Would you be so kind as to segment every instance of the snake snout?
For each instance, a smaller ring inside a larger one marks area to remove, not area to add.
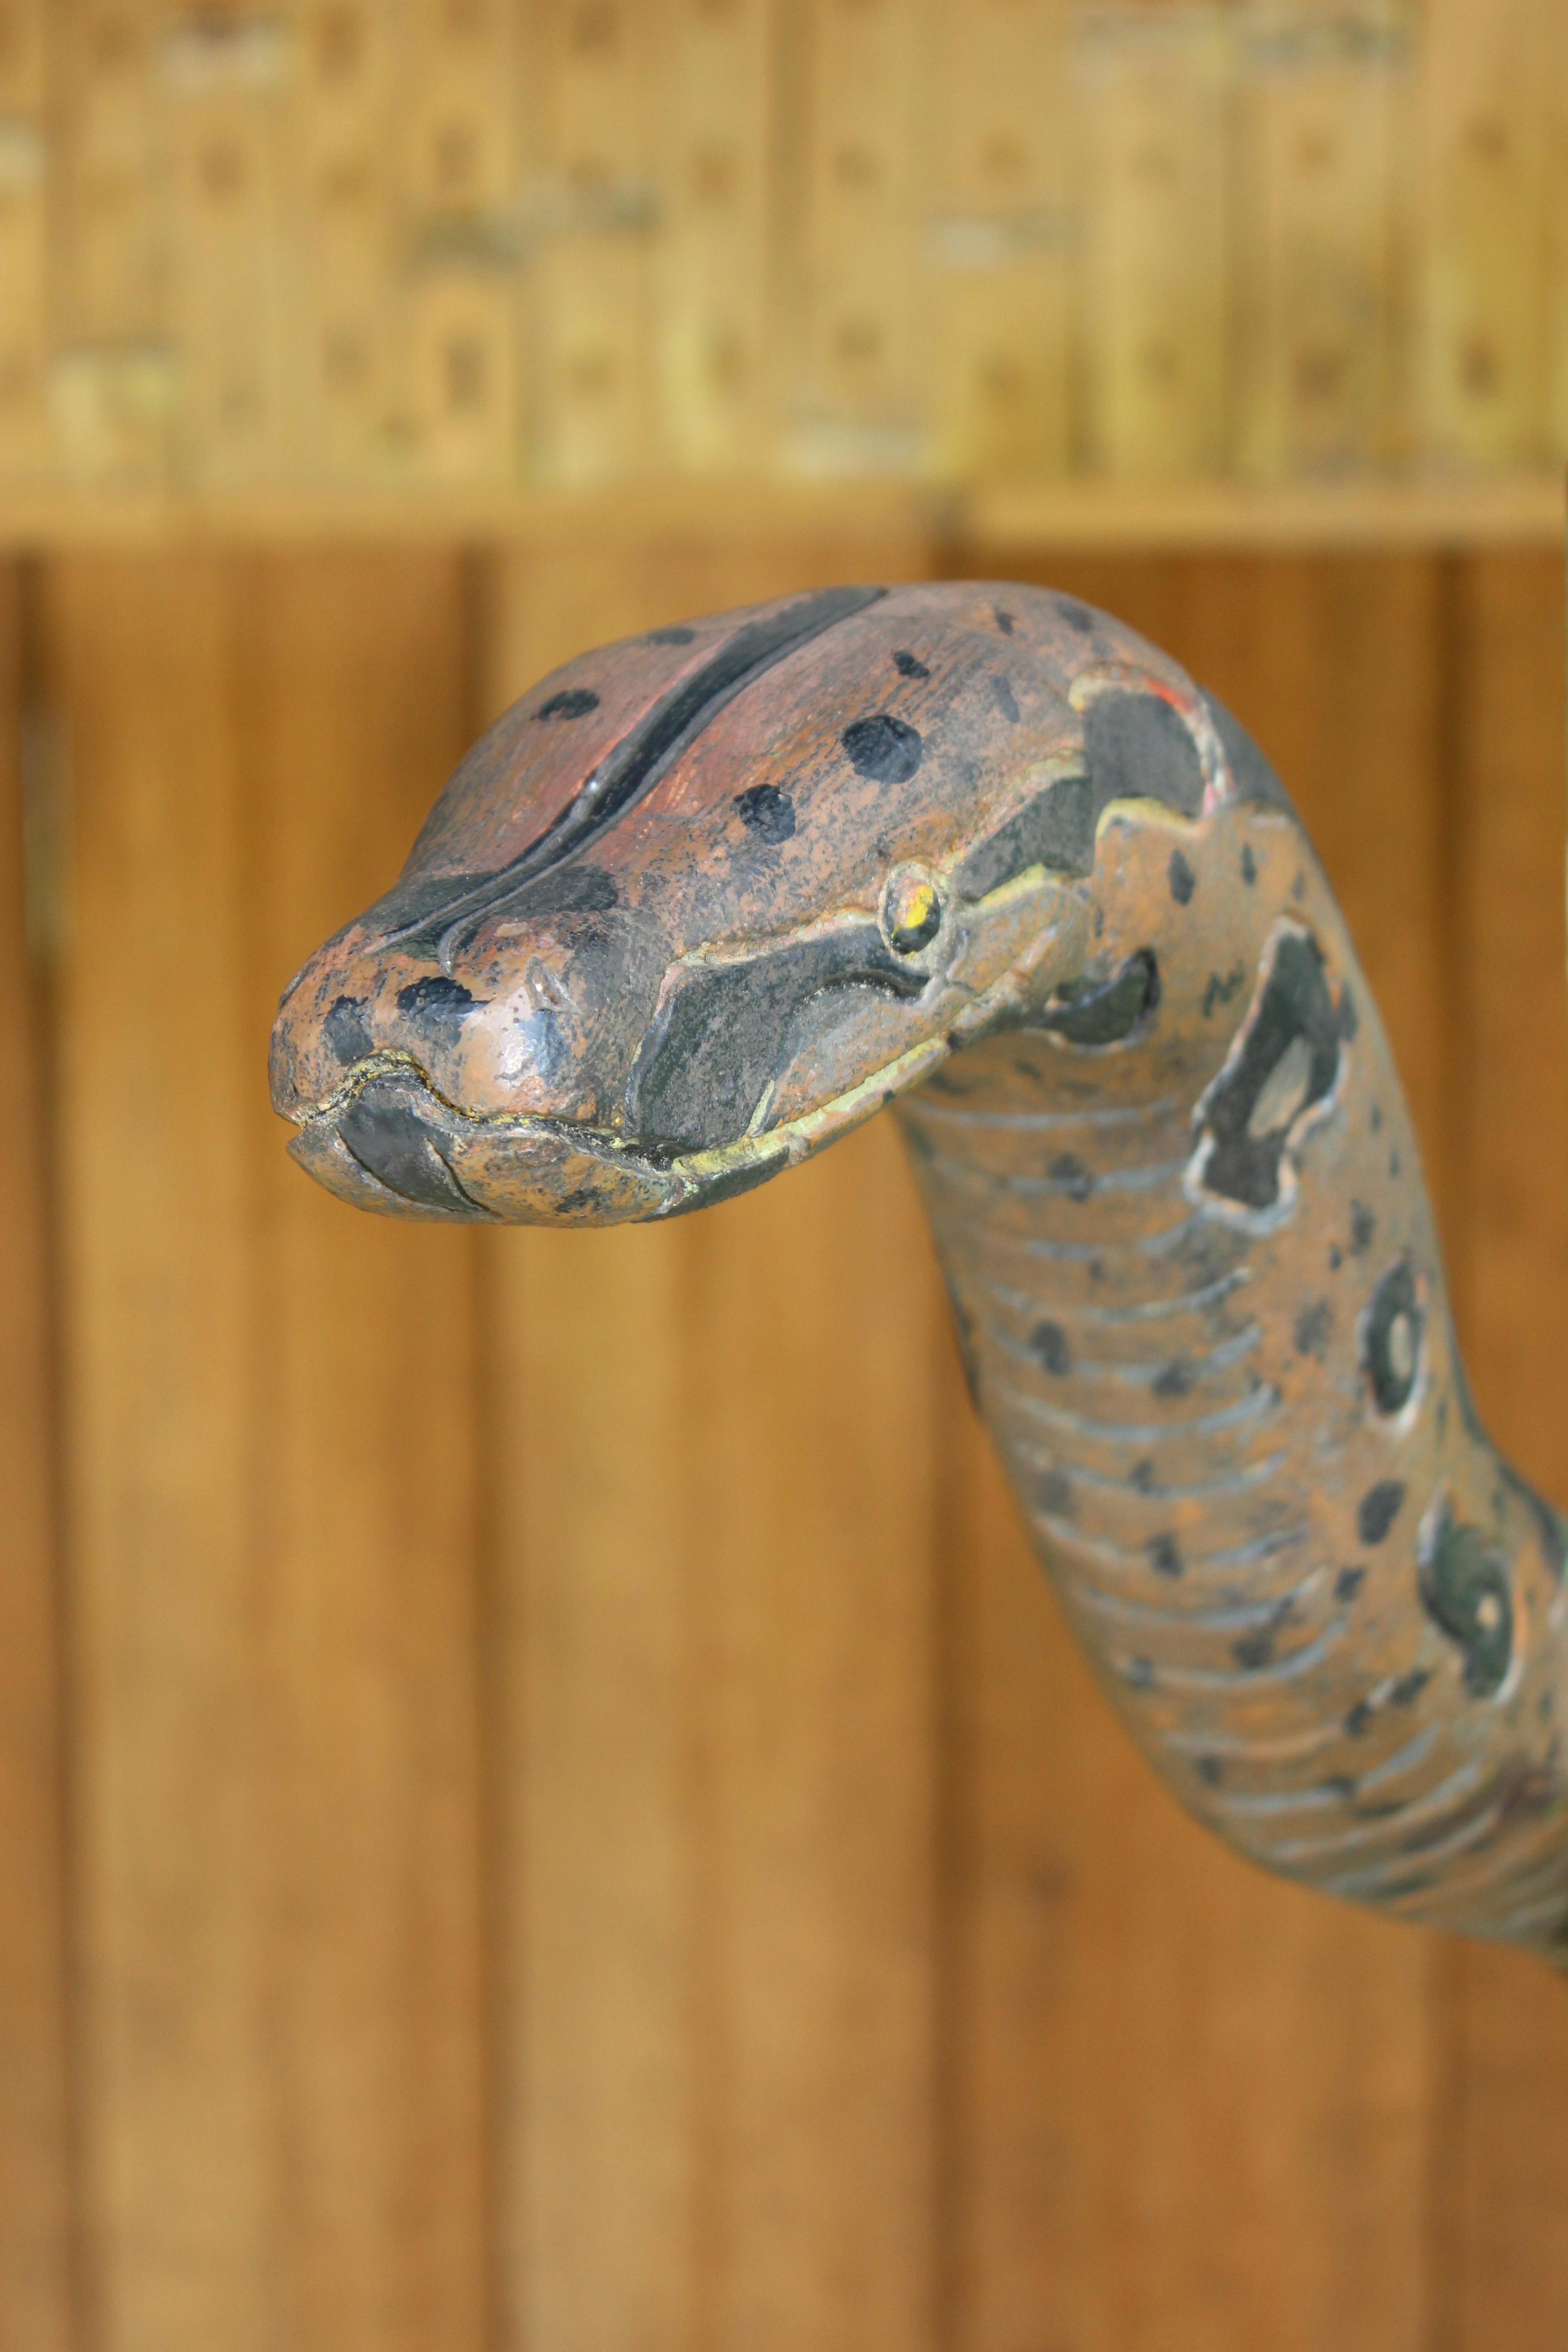
[[[303,1119],[289,1150],[298,1162],[337,1197],[383,1214],[445,1221],[600,1224],[645,1218],[666,1209],[679,1189],[668,1171],[625,1147],[605,1131],[559,1119],[475,1117],[442,1100],[416,1067],[379,1058],[355,1071],[342,1092]]]

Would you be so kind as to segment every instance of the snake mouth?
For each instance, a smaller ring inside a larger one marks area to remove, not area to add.
[[[418,1063],[409,1056],[382,1052],[355,1064],[333,1092],[302,1116],[289,1150],[297,1162],[338,1198],[379,1213],[441,1222],[605,1224],[654,1217],[676,1204],[683,1188],[677,1172],[605,1129],[535,1115],[479,1117],[443,1098]]]
[[[376,1213],[434,1222],[479,1223],[532,1223],[586,1226],[655,1220],[712,1204],[752,1189],[867,1118],[947,1058],[948,1042],[927,1040],[807,1114],[709,1150],[678,1154],[599,1127],[533,1115],[479,1117],[446,1101],[413,1057],[383,1052],[355,1065],[331,1094],[302,1115],[289,1149],[296,1162],[338,1199]]]

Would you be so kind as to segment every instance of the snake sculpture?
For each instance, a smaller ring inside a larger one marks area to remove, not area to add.
[[[1100,612],[1033,586],[933,584],[826,591],[658,630],[578,657],[518,701],[458,766],[392,890],[318,951],[285,993],[273,1038],[272,1093],[301,1165],[346,1202],[405,1217],[592,1224],[675,1216],[752,1188],[896,1103],[942,1262],[973,1392],[1069,1620],[1135,1738],[1187,1809],[1254,1861],[1310,1885],[1432,1925],[1510,1941],[1568,1966],[1568,1528],[1493,1449],[1468,1402],[1415,1139],[1381,1024],[1336,905],[1284,791],[1241,727],[1162,653]]]

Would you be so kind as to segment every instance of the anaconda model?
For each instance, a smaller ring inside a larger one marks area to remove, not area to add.
[[[1414,1137],[1381,1026],[1336,906],[1283,790],[1242,729],[1161,653],[1102,614],[1035,587],[949,584],[826,592],[667,628],[583,656],[526,695],[466,758],[434,808],[394,889],[319,951],[286,992],[274,1035],[272,1089],[302,1166],[343,1199],[384,1214],[586,1224],[676,1216],[764,1181],[887,1105],[897,1104],[930,1214],[974,1394],[1065,1610],[1136,1738],[1188,1809],[1251,1858],[1300,1881],[1416,1919],[1568,1957],[1568,1631],[1564,1525],[1494,1451],[1468,1403]]]

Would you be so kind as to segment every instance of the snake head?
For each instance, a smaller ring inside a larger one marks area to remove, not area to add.
[[[1224,767],[1201,706],[1174,666],[1103,616],[1039,589],[942,585],[826,591],[663,629],[582,656],[524,696],[472,750],[441,793],[395,887],[313,955],[284,995],[272,1038],[272,1100],[298,1127],[294,1156],[339,1196],[388,1214],[591,1223],[669,1214],[749,1187],[867,1117],[964,1044],[1011,1022],[1040,1017],[1085,969],[1098,820],[1130,772],[1190,816]]]

